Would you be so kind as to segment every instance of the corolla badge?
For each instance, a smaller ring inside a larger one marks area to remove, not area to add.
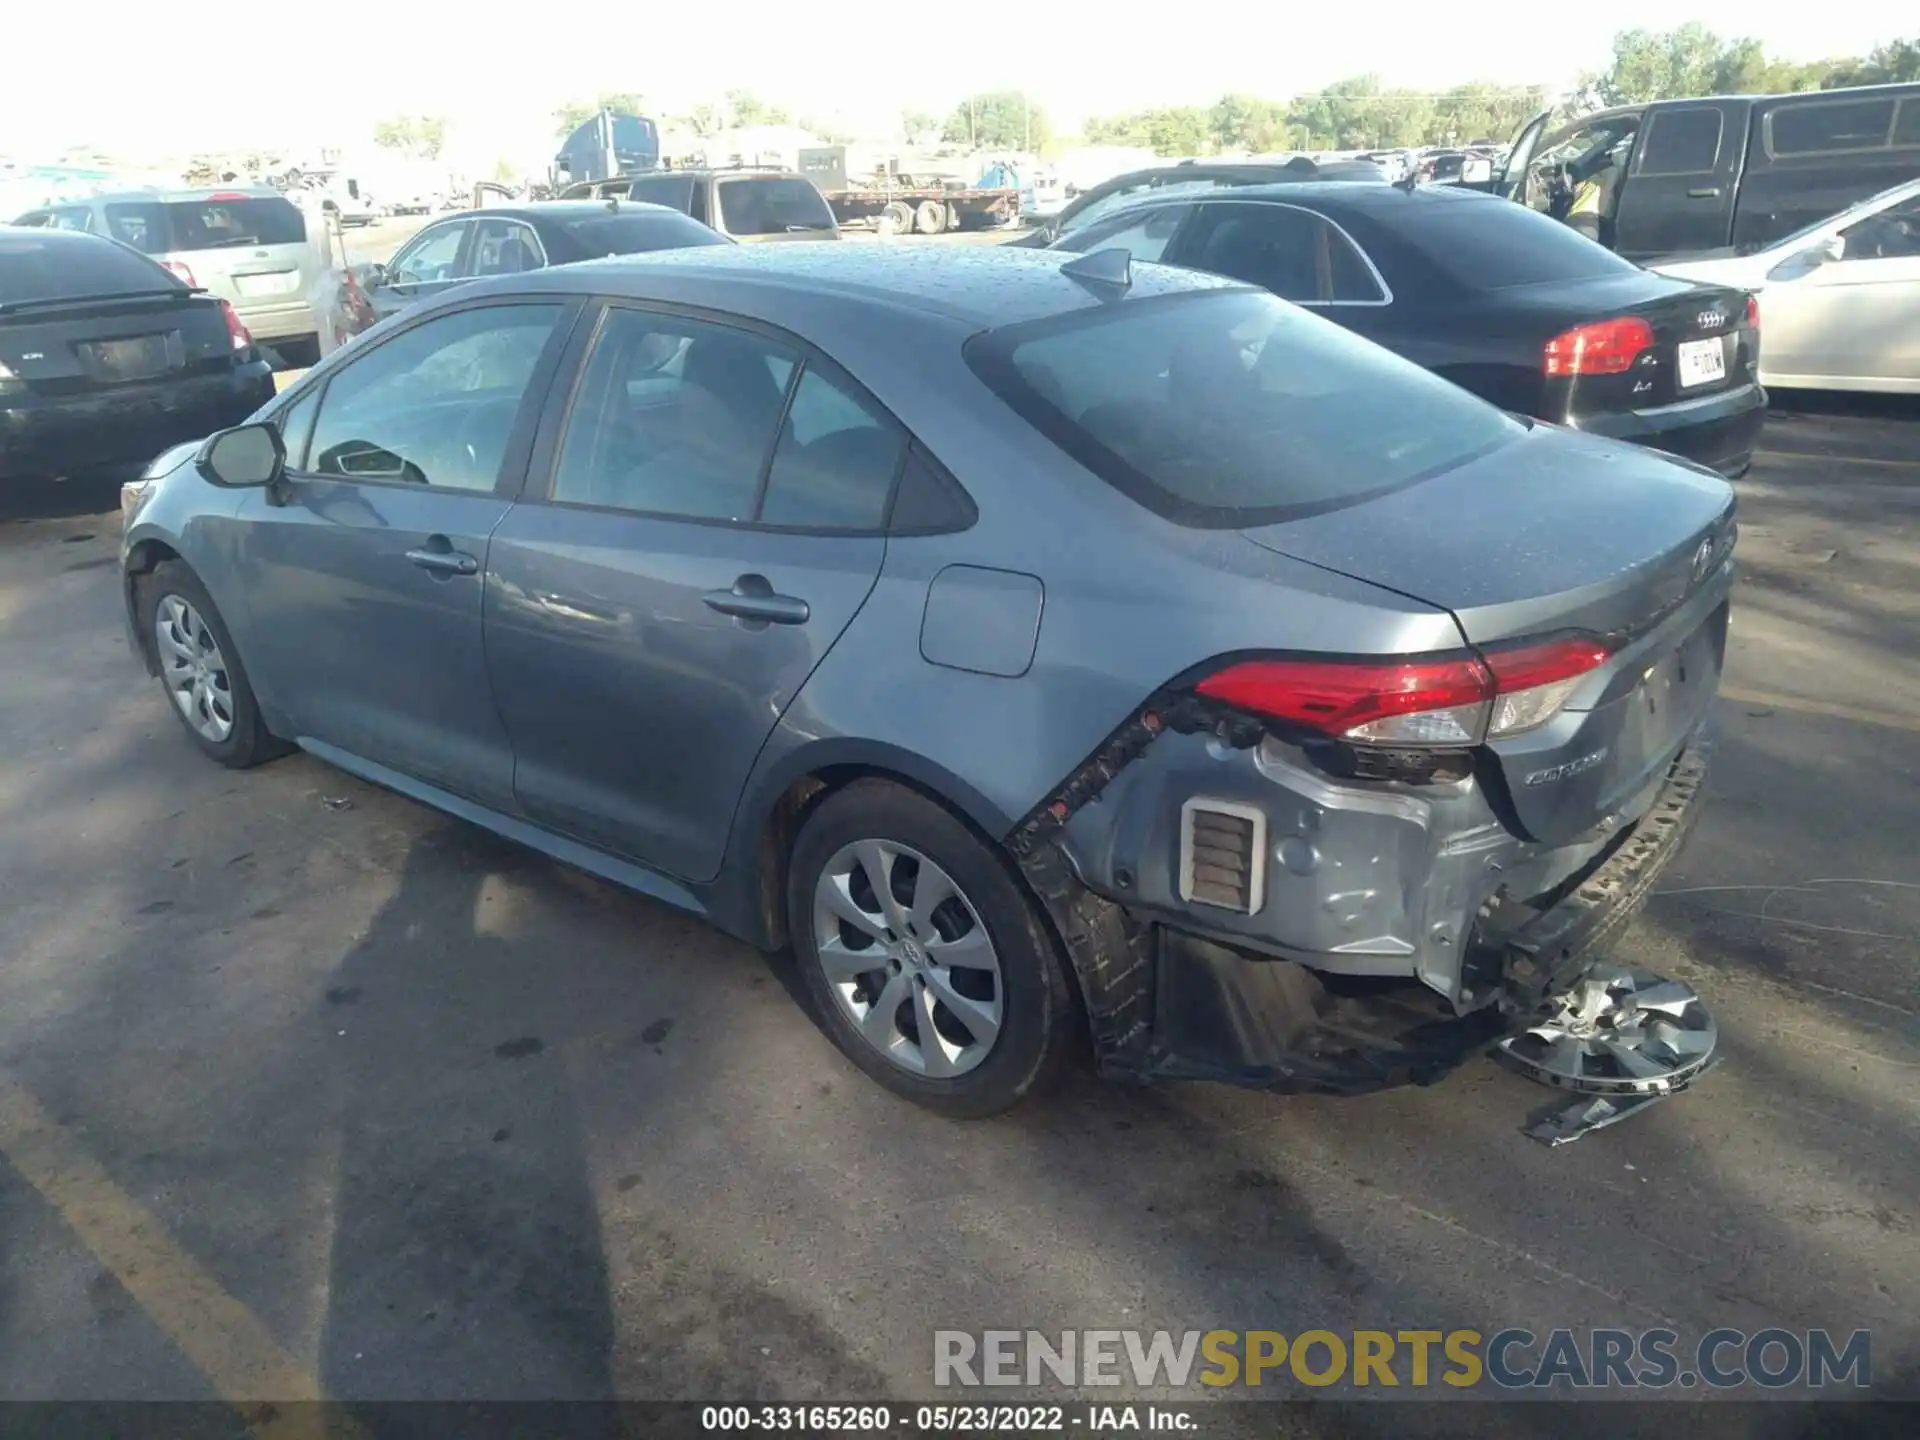
[[[1713,538],[1709,537],[1702,540],[1694,553],[1691,564],[1691,580],[1695,585],[1704,580],[1711,571],[1716,549]]]
[[[1527,775],[1524,782],[1530,788],[1566,779],[1596,768],[1605,760],[1609,752],[1607,746],[1563,764],[1533,772]]]

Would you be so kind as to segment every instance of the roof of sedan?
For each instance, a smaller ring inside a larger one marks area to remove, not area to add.
[[[656,213],[685,214],[671,207],[652,203],[621,199],[614,201],[604,198],[540,201],[486,206],[477,211],[470,211],[444,218],[478,215],[484,217],[506,217],[537,222],[543,220],[562,221],[624,213],[652,214]]]
[[[1062,273],[1079,256],[1019,247],[860,243],[841,241],[679,249],[608,258],[537,272],[539,286],[648,297],[667,287],[725,284],[743,297],[754,290],[770,296],[833,296],[843,301],[941,315],[982,330],[1114,301],[1116,290]],[[1158,266],[1135,265],[1125,299],[1196,290],[1237,287],[1239,282]]]
[[[1264,200],[1297,204],[1305,202],[1321,207],[1376,214],[1404,213],[1438,205],[1513,203],[1489,193],[1453,185],[1416,186],[1411,189],[1397,185],[1306,181],[1241,187],[1198,195],[1191,192],[1170,192],[1143,198],[1137,204],[1237,203]]]

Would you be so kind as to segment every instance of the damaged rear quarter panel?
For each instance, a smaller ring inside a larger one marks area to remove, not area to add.
[[[1042,802],[1161,687],[1212,658],[1246,651],[1315,649],[1337,634],[1348,652],[1382,654],[1455,648],[1462,642],[1450,615],[1428,606],[1264,551],[1234,534],[1185,531],[1149,515],[1089,478],[1105,516],[1085,516],[1073,489],[992,497],[970,479],[982,517],[973,529],[958,535],[892,538],[876,589],[785,716],[762,762],[788,770],[814,736],[852,737],[917,754],[977,790],[999,818],[997,840]],[[923,650],[929,594],[941,573],[957,565],[1037,577],[1045,593],[1031,661],[1017,677],[931,662]],[[1076,545],[1078,535],[1098,535],[1101,542]]]

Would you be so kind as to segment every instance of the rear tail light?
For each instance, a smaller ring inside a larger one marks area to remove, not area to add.
[[[1603,643],[1590,637],[1577,637],[1488,653],[1485,660],[1494,680],[1495,693],[1488,725],[1488,738],[1498,738],[1535,728],[1557,715],[1583,678],[1606,661],[1609,652]]]
[[[229,302],[222,300],[220,304],[223,316],[231,339],[232,349],[236,351],[248,350],[253,344],[253,338],[233,307]]]
[[[1746,303],[1745,322],[1748,329],[1757,332],[1760,328],[1760,308],[1758,304],[1757,297],[1750,295]]]
[[[1609,653],[1602,641],[1583,636],[1489,652],[1486,657],[1412,658],[1398,661],[1260,660],[1239,662],[1201,680],[1195,688],[1200,694],[1251,713],[1296,724],[1331,737],[1363,745],[1460,747],[1517,734],[1548,722],[1561,711],[1583,677],[1604,663]]]
[[[191,288],[199,288],[193,272],[189,266],[179,261],[162,259],[158,263],[163,267]]]
[[[1543,369],[1547,377],[1619,374],[1628,370],[1641,354],[1654,345],[1654,335],[1650,323],[1638,317],[1624,317],[1576,327],[1550,339],[1544,348]]]

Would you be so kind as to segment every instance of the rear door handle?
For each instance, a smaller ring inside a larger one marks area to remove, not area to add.
[[[406,558],[415,565],[438,575],[447,576],[457,575],[468,576],[476,574],[480,567],[478,559],[470,554],[453,549],[449,540],[445,536],[435,535],[430,537],[424,546],[406,551]]]
[[[739,577],[730,589],[707,591],[700,597],[708,607],[718,612],[750,623],[775,624],[805,624],[810,618],[810,605],[801,599],[776,593],[764,576],[750,573]]]
[[[1720,187],[1690,188],[1687,193],[1688,197],[1701,199],[1712,198],[1718,198],[1721,194]]]

